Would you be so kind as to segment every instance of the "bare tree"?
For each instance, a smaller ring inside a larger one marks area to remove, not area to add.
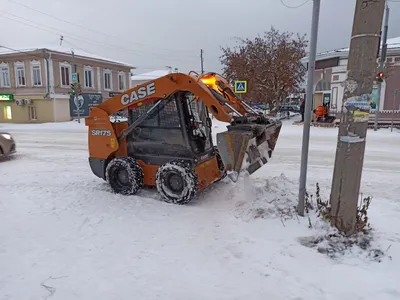
[[[239,80],[248,80],[248,89],[243,98],[251,103],[260,103],[269,105],[271,112],[273,112],[278,108],[280,104],[289,94],[298,90],[307,69],[301,64],[300,59],[306,56],[306,51],[307,43],[304,36],[297,35],[293,39],[293,33],[285,32],[281,33],[272,26],[269,32],[265,32],[263,36],[258,35],[254,40],[238,38],[239,42],[238,46],[231,48],[232,47],[221,48],[223,53],[220,59],[223,69],[224,76],[230,81]]]

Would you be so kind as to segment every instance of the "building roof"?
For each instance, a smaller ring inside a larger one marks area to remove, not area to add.
[[[156,70],[149,72],[131,76],[131,80],[134,81],[153,80],[171,73],[171,71],[167,69],[163,69],[165,70]]]
[[[112,59],[106,58],[78,49],[71,47],[53,45],[51,46],[44,46],[32,47],[22,48],[18,47],[10,48],[0,47],[0,55],[21,53],[27,52],[31,52],[45,50],[49,52],[54,52],[71,55],[72,53],[71,51],[73,48],[75,56],[80,57],[88,58],[100,61],[116,64],[134,69],[135,67],[131,64],[130,64]]]
[[[346,58],[349,54],[349,48],[347,47],[348,48],[344,48],[318,53],[316,57],[317,59],[318,60],[325,59],[337,57],[341,57]],[[393,38],[387,39],[387,46],[388,52],[393,51],[400,51],[400,37],[397,37]],[[302,62],[308,62],[308,56],[302,59]]]

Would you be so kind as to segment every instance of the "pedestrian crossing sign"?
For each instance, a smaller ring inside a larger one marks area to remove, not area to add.
[[[247,81],[241,80],[237,80],[239,81],[235,81],[234,86],[234,92],[238,94],[243,94],[247,92]]]
[[[76,73],[72,73],[72,83],[78,83],[78,74]]]

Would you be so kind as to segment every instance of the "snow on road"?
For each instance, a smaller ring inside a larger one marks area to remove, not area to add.
[[[313,217],[314,229],[308,229],[308,219],[281,220],[277,208],[286,209],[296,203],[298,183],[302,127],[294,126],[289,121],[284,124],[272,162],[248,178],[244,178],[235,185],[227,179],[204,192],[192,203],[186,206],[177,206],[158,201],[158,195],[153,190],[143,190],[139,195],[128,197],[112,194],[106,183],[92,174],[87,161],[87,127],[75,122],[60,124],[22,125],[0,124],[0,129],[11,132],[16,139],[18,153],[15,158],[0,162],[0,300],[48,299],[194,299],[308,299],[400,299],[399,274],[400,235],[398,229],[400,214],[400,159],[397,153],[400,142],[400,133],[383,130],[377,132],[369,131],[363,176],[362,193],[374,196],[370,213],[372,226],[376,229],[377,243],[392,256],[392,261],[386,256],[380,264],[367,259],[364,254],[351,253],[338,262],[314,250],[300,245],[298,238],[316,235],[320,223]],[[331,181],[337,134],[337,129],[312,128],[308,177],[311,190],[318,180],[326,196]],[[256,218],[260,208],[264,208],[264,219]],[[220,123],[215,121],[216,131],[223,130]]]

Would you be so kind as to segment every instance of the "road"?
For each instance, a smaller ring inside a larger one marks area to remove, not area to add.
[[[0,299],[38,299],[47,297],[50,293],[44,285],[54,288],[53,299],[127,299],[133,296],[142,299],[266,299],[293,299],[301,293],[304,299],[331,299],[370,296],[376,297],[391,292],[397,300],[394,281],[398,276],[399,266],[393,262],[366,267],[359,253],[348,258],[348,263],[332,266],[332,262],[312,249],[301,246],[297,241],[298,237],[310,235],[308,220],[287,220],[283,227],[279,212],[296,204],[302,128],[285,123],[271,162],[248,180],[235,184],[225,181],[205,191],[189,206],[177,206],[159,202],[156,191],[144,190],[138,196],[126,197],[113,194],[105,182],[93,175],[88,165],[87,134],[85,124],[0,125],[1,129],[13,134],[17,143],[17,157],[0,163],[0,267]],[[390,204],[396,202],[400,193],[398,182],[400,161],[395,155],[400,139],[399,133],[371,132],[368,141],[362,190],[381,200],[372,217],[379,232],[390,241],[392,251],[400,251],[396,228],[390,225],[398,219],[399,207]],[[335,147],[336,129],[312,128],[310,154],[309,183],[310,187],[318,181],[326,192],[330,185]],[[254,221],[254,213],[262,207],[267,214],[263,220]],[[326,278],[326,269],[332,269],[328,274],[343,279],[334,284]],[[378,287],[365,284],[376,277],[383,278]]]

